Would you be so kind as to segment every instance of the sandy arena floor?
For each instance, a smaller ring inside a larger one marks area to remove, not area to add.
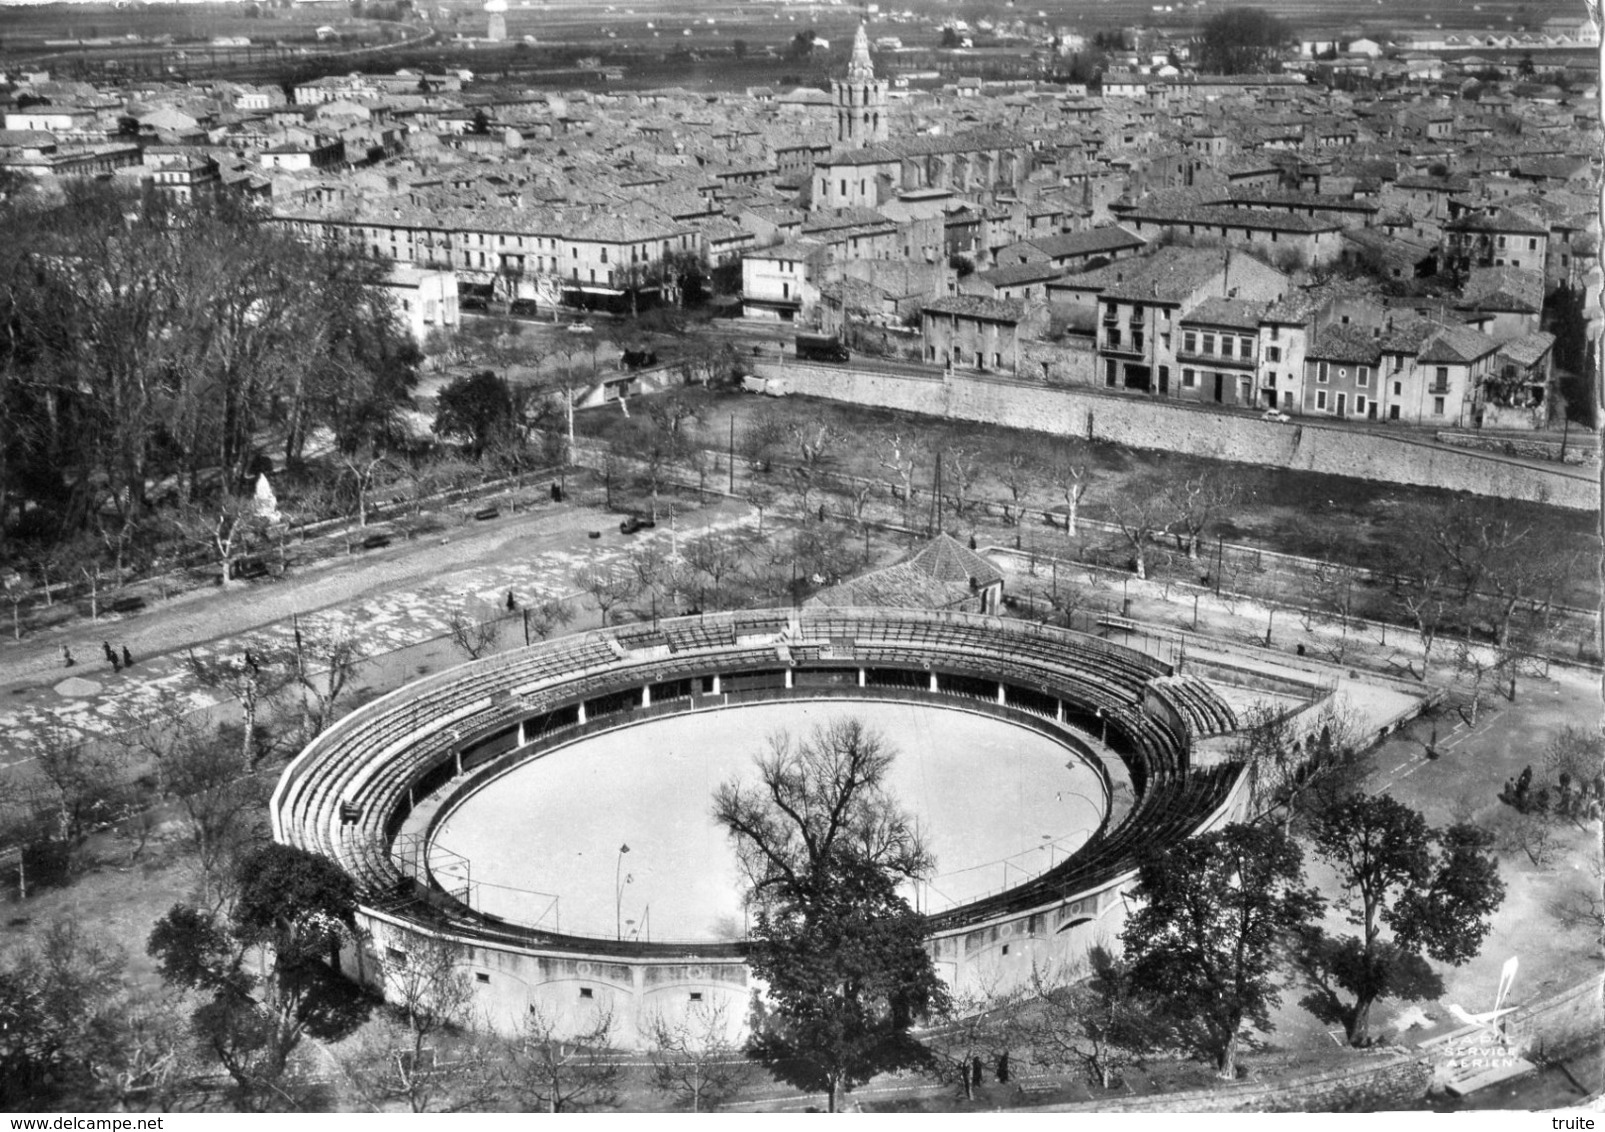
[[[891,740],[899,751],[887,787],[917,817],[937,856],[937,875],[919,894],[920,906],[938,910],[1027,880],[1082,845],[1103,813],[1098,776],[1048,736],[989,717],[902,703],[856,702],[849,704],[768,704],[671,717],[598,736],[523,765],[469,799],[449,817],[435,841],[432,863],[438,875],[461,871],[451,853],[466,858],[478,909],[512,920],[588,935],[647,933],[657,939],[739,938],[743,928],[738,867],[732,847],[710,816],[715,788],[733,776],[755,781],[752,759],[778,730],[800,738],[821,722],[852,714]]]

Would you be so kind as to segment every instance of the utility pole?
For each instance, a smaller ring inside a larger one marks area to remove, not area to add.
[[[735,421],[733,412],[729,419],[728,461],[729,467],[729,485],[728,494],[734,496],[735,479],[734,472],[734,443]]]

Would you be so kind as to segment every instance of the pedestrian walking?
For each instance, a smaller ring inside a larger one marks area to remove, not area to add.
[[[109,655],[114,674],[119,674],[121,670],[120,660],[115,653],[108,650]]]
[[[516,611],[518,607],[513,591],[509,590],[506,599],[506,609],[509,611]]]
[[[108,642],[103,641],[102,645],[103,649],[103,653],[109,661],[115,665],[117,662],[117,658]]]
[[[62,649],[64,660],[64,667],[68,668],[73,667],[76,663],[68,647],[63,644]]]
[[[127,646],[123,645],[121,649],[123,665],[126,668],[133,668],[134,662],[130,652]]]

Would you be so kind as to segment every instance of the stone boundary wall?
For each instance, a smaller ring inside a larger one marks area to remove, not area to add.
[[[1605,982],[1596,977],[1562,991],[1543,1001],[1519,1008],[1505,1019],[1505,1030],[1510,1046],[1528,1059],[1567,1051],[1589,1042],[1597,1042],[1605,1031]]]
[[[1600,504],[1600,482],[1586,472],[1533,467],[1499,456],[1445,448],[1415,439],[1301,422],[1280,424],[1245,415],[1227,415],[1138,398],[1115,398],[1062,388],[934,374],[928,378],[834,366],[758,361],[756,374],[775,380],[788,393],[1106,441],[1131,447],[1173,451],[1201,457],[1413,485],[1443,487],[1482,495],[1541,502],[1576,510],[1597,511]]]
[[[1221,1088],[1110,1099],[1075,1104],[1042,1106],[1031,1110],[1042,1112],[1298,1112],[1391,1110],[1413,1107],[1427,1091],[1433,1070],[1431,1062],[1414,1053],[1383,1056],[1357,1054],[1361,1062],[1274,1083],[1223,1083]]]
[[[1583,444],[1571,443],[1565,447],[1565,454],[1562,462],[1562,443],[1543,437],[1510,437],[1451,431],[1435,432],[1435,439],[1440,443],[1455,447],[1516,457],[1561,462],[1567,465],[1586,465],[1594,460],[1594,450],[1587,434],[1579,430]]]

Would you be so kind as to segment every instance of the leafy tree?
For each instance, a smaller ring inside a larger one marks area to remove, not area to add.
[[[146,946],[165,982],[199,992],[205,999],[191,1017],[196,1036],[233,1080],[233,1102],[240,1111],[269,1111],[299,1108],[311,1103],[307,1083],[298,1076],[291,1059],[307,1035],[332,1040],[345,1035],[364,1018],[367,1009],[353,989],[326,966],[329,956],[354,930],[355,889],[351,878],[327,859],[293,847],[271,843],[241,858],[237,872],[238,896],[226,916],[179,903],[156,923]]]
[[[1361,934],[1331,937],[1318,927],[1306,930],[1299,963],[1316,987],[1304,1004],[1325,1021],[1341,1020],[1351,1045],[1369,1045],[1372,1004],[1386,996],[1412,1000],[1440,996],[1443,984],[1425,961],[1425,956],[1458,966],[1475,957],[1491,927],[1489,919],[1505,895],[1495,862],[1486,851],[1493,837],[1469,825],[1430,830],[1421,814],[1386,795],[1356,795],[1326,811],[1314,835],[1317,852],[1336,868],[1349,923],[1359,928]],[[1345,1003],[1339,991],[1353,997]]]
[[[1127,922],[1122,938],[1134,988],[1159,998],[1171,1016],[1182,1020],[1178,1034],[1201,1054],[1212,1058],[1223,1080],[1237,1076],[1237,1054],[1245,1023],[1263,1031],[1271,1028],[1270,1010],[1281,1002],[1275,974],[1285,941],[1319,914],[1324,902],[1314,890],[1303,887],[1303,858],[1296,844],[1279,830],[1262,826],[1235,824],[1155,850],[1142,862],[1135,894],[1142,904]]]
[[[748,51],[748,44],[744,39],[738,38],[732,41],[732,50],[735,58],[739,60],[744,59]]]
[[[1205,73],[1242,74],[1269,70],[1290,37],[1287,25],[1263,9],[1255,7],[1236,7],[1227,9],[1205,21],[1199,53],[1199,69]]]
[[[788,46],[785,56],[788,60],[795,60],[807,58],[812,54],[815,45],[816,33],[813,29],[805,29],[796,33]]]
[[[477,460],[494,438],[515,427],[514,401],[507,382],[487,369],[468,376],[456,378],[442,389],[437,399],[437,409],[432,431],[437,435],[458,439],[467,445],[470,455]]]
[[[768,988],[769,1009],[756,1012],[749,1049],[772,1072],[795,1087],[825,1092],[834,1112],[843,1093],[882,1071],[925,1063],[927,1053],[908,1031],[920,1015],[944,1010],[948,999],[924,945],[923,920],[897,891],[898,879],[928,875],[934,863],[909,817],[883,789],[895,751],[858,719],[843,718],[817,729],[798,744],[782,733],[771,737],[767,753],[757,756],[758,786],[731,779],[714,793],[714,816],[734,841],[757,913],[749,962]]]
[[[939,45],[943,49],[955,49],[962,46],[962,40],[954,27],[950,25],[943,27]]]
[[[126,957],[119,947],[72,922],[58,921],[46,928],[35,942],[0,955],[0,1098],[0,1104],[12,1111],[43,1108],[63,1100],[83,1107],[100,1093],[97,1077],[121,1062],[123,1049],[119,1007]]]

